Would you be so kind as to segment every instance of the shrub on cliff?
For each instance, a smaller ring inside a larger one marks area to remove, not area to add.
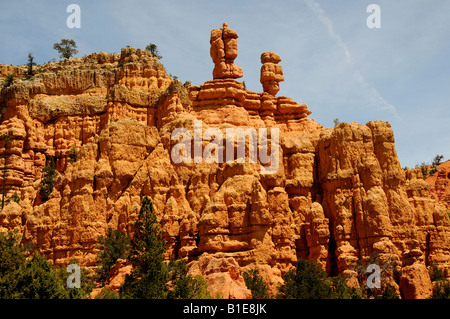
[[[27,65],[28,69],[26,75],[25,74],[26,79],[29,79],[33,77],[35,73],[33,69],[33,65],[34,66],[37,64],[34,62],[34,58],[30,52],[28,55],[28,61]]]
[[[48,166],[45,166],[42,170],[43,175],[39,191],[42,201],[47,201],[49,197],[49,196],[53,190],[54,183],[56,179],[57,175],[57,172],[55,166],[54,158],[52,157]]]
[[[72,145],[69,151],[68,155],[69,159],[69,163],[73,164],[74,163],[77,161],[79,152],[78,151],[76,146],[74,145]]]
[[[8,87],[14,82],[15,78],[16,75],[13,73],[7,75],[4,84],[3,82],[3,87],[6,88]]]
[[[151,44],[147,45],[145,49],[148,51],[155,57],[159,60],[163,58],[159,53],[158,49],[156,44],[150,43]]]
[[[133,267],[131,274],[126,275],[124,283],[120,288],[120,294],[122,298],[157,299],[166,298],[168,291],[168,286],[169,272],[164,261],[164,254],[165,250],[164,241],[162,241],[160,228],[156,215],[153,211],[153,205],[152,201],[149,197],[145,196],[141,203],[141,207],[138,218],[134,226],[135,232],[131,244],[131,253],[128,259]]]

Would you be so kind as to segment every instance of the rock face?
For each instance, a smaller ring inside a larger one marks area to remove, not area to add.
[[[444,209],[450,210],[450,161],[446,161],[437,167],[437,172],[426,179],[426,181],[430,186],[430,190],[433,197]]]
[[[376,121],[365,124],[343,123],[334,128],[325,128],[310,118],[307,106],[285,97],[275,97],[276,86],[283,80],[279,56],[272,52],[262,54],[261,82],[267,84],[262,93],[247,91],[238,79],[243,71],[232,63],[237,53],[237,33],[225,26],[211,32],[211,55],[215,65],[213,79],[199,86],[188,86],[170,78],[159,61],[146,51],[126,47],[120,54],[94,53],[85,57],[38,66],[36,75],[30,80],[18,80],[0,92],[1,117],[0,134],[11,135],[9,142],[0,141],[0,167],[6,166],[4,178],[8,200],[0,215],[0,231],[15,229],[21,234],[23,242],[30,242],[56,264],[65,264],[72,258],[78,258],[84,266],[95,266],[98,235],[105,235],[108,227],[121,230],[132,236],[142,196],[149,195],[153,200],[167,248],[167,258],[186,258],[192,273],[205,275],[213,296],[219,293],[226,298],[247,298],[251,296],[243,281],[242,272],[257,267],[273,289],[299,258],[318,260],[330,274],[352,273],[358,264],[376,256],[378,264],[391,264],[386,281],[406,298],[424,298],[431,290],[431,283],[426,267],[435,262],[450,277],[450,220],[447,209],[430,196],[430,188],[417,170],[403,172],[396,154],[393,131],[387,122]],[[43,168],[54,157],[58,174],[53,191],[44,203],[38,193]],[[175,163],[172,151],[180,145],[172,133],[181,127],[192,139],[185,150],[191,150],[189,160]],[[270,164],[277,163],[275,171],[270,174],[262,174],[260,166],[269,153],[278,155],[270,158]],[[26,67],[0,66],[0,81],[12,70],[20,75]],[[242,130],[245,139],[231,141],[226,138],[229,128]],[[256,160],[250,162],[253,131],[258,150]],[[226,161],[227,156],[239,151],[240,144],[245,157]],[[78,150],[76,161],[68,157],[71,149]],[[276,130],[280,131],[278,144],[273,142]],[[270,134],[261,134],[264,128],[270,128]],[[20,201],[12,200],[15,193]]]
[[[263,91],[270,94],[275,96],[279,90],[279,82],[284,81],[283,71],[281,65],[277,65],[281,60],[280,56],[273,52],[264,52],[261,56],[261,61],[262,65],[261,70],[260,81],[263,86]]]
[[[228,23],[224,23],[222,29],[215,29],[211,31],[211,35],[210,42],[211,46],[210,53],[212,59],[215,65],[213,72],[213,79],[234,78],[239,78],[243,76],[243,72],[241,68],[233,64],[238,54],[237,47],[237,40],[238,36],[236,32],[228,27]]]

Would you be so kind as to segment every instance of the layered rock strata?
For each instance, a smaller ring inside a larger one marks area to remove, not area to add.
[[[16,193],[20,201],[9,200],[0,215],[0,230],[18,230],[23,242],[30,242],[55,264],[64,265],[72,258],[78,258],[84,266],[95,266],[98,235],[105,235],[108,227],[121,230],[132,236],[142,197],[147,194],[153,200],[167,248],[167,258],[185,258],[192,272],[205,275],[213,293],[232,298],[251,297],[242,279],[242,271],[257,267],[273,289],[299,258],[318,260],[329,274],[354,274],[361,263],[375,259],[381,265],[390,265],[387,281],[399,293],[408,298],[423,298],[429,293],[431,284],[426,267],[435,262],[450,278],[450,218],[447,211],[430,196],[430,189],[418,170],[403,172],[396,154],[392,128],[387,122],[375,121],[366,124],[342,123],[334,128],[326,128],[308,117],[311,113],[305,104],[300,104],[286,97],[275,97],[274,91],[258,93],[245,90],[243,84],[235,79],[241,74],[229,63],[237,53],[225,53],[225,67],[214,59],[217,76],[201,85],[188,87],[169,77],[160,62],[145,51],[126,47],[120,54],[94,53],[86,57],[38,66],[36,75],[30,80],[20,79],[21,67],[14,67],[19,78],[1,92],[2,119],[0,133],[11,136],[8,143],[0,141],[0,168],[6,165],[4,177],[8,199]],[[249,136],[245,140],[245,161],[208,162],[191,152],[192,161],[175,163],[171,155],[178,141],[171,138],[175,129],[184,128],[195,138],[197,121],[202,121],[200,144],[202,152],[215,142],[226,157],[226,129],[278,128],[280,133],[278,148],[278,168],[274,174],[260,174],[259,159],[253,164],[249,159]],[[39,196],[42,170],[54,157],[58,174],[53,191],[44,203]],[[234,51],[236,35],[225,26],[210,46]],[[0,66],[0,81],[12,70],[10,66]],[[76,161],[71,160],[69,153],[74,146],[78,153]],[[277,65],[274,53],[263,61]],[[216,129],[216,136],[204,135],[209,128]]]

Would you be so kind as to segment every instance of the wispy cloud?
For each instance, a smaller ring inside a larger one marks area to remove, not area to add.
[[[332,20],[326,15],[325,11],[321,8],[320,4],[313,0],[304,0],[308,7],[312,10],[319,20],[326,28],[330,37],[335,41],[345,57],[345,61],[352,70],[353,75],[353,79],[357,81],[367,98],[370,106],[378,106],[383,110],[389,112],[398,119],[400,119],[400,117],[394,105],[393,105],[386,100],[375,87],[370,84],[356,67],[353,62],[352,56],[348,47],[346,44],[335,30]]]

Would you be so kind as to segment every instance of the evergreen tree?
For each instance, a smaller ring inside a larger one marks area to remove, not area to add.
[[[34,61],[34,58],[30,52],[28,55],[28,64],[27,62],[28,69],[27,74],[24,76],[28,79],[29,79],[34,75],[33,66],[37,65],[36,64]]]
[[[90,299],[90,294],[95,287],[95,285],[92,278],[91,271],[83,267],[80,267],[80,288],[72,288],[68,287],[67,282],[68,277],[73,273],[67,271],[67,267],[60,267],[58,276],[59,275],[60,279],[63,283],[68,299]],[[71,258],[68,265],[75,264],[79,265],[79,261],[75,258]]]
[[[434,287],[432,295],[431,294],[430,299],[450,299],[450,281],[446,279],[444,280],[439,280],[435,282],[435,287]]]
[[[6,233],[0,231],[0,299],[11,298],[17,288],[17,282],[16,280],[17,276],[22,269],[25,263],[25,258],[23,254],[23,248],[17,245],[17,240],[16,233],[10,231]]]
[[[42,171],[43,175],[39,190],[41,198],[43,201],[47,201],[49,197],[53,190],[54,183],[56,179],[57,175],[57,172],[55,166],[54,158],[53,157],[50,159],[50,163],[49,165],[44,167]]]
[[[188,273],[187,266],[183,259],[176,261],[172,261],[169,263],[169,267],[171,270],[171,280],[173,284],[173,288],[169,291],[168,296],[169,299],[208,299],[212,297],[207,289],[207,282],[202,276],[198,275],[194,277]]]
[[[100,249],[97,255],[97,262],[98,268],[97,272],[99,276],[99,280],[103,283],[108,279],[110,270],[115,264],[118,259],[128,259],[130,252],[130,240],[125,233],[121,232],[118,230],[112,230],[112,228],[108,228],[106,237],[102,236],[99,236],[98,241],[99,247]]]
[[[67,59],[78,53],[77,46],[74,40],[70,39],[62,39],[60,43],[55,43],[53,47],[56,51],[57,50],[60,55],[60,59],[61,58]]]
[[[388,285],[387,285],[382,294],[378,299],[399,299],[399,296],[396,295],[394,290]]]
[[[158,60],[162,59],[162,56],[160,55],[156,44],[150,43],[150,44],[146,46],[146,50],[150,52],[152,55],[153,56],[157,58]]]
[[[127,275],[124,283],[120,288],[120,293],[121,297],[126,298],[153,299],[166,298],[168,291],[168,285],[169,273],[164,258],[165,247],[161,237],[161,233],[156,215],[153,211],[153,204],[149,197],[145,196],[142,201],[138,219],[134,225],[135,231],[132,241],[130,257],[128,259],[133,267],[131,274]]]
[[[14,298],[27,299],[64,299],[68,297],[64,283],[59,276],[56,268],[49,264],[46,258],[41,255],[36,253],[31,259],[26,262],[24,267],[18,272],[16,278],[17,284],[15,292],[10,296]]]
[[[320,265],[313,260],[309,261],[299,259],[297,262],[295,271],[291,270],[286,273],[284,277],[284,283],[279,287],[280,295],[279,297],[291,299],[329,299],[333,298],[332,286],[327,277],[327,273],[323,271]]]
[[[268,286],[266,282],[264,280],[257,269],[252,269],[243,273],[243,277],[246,285],[249,290],[251,291],[253,300],[254,299],[266,299],[270,298],[270,295],[268,291]]]
[[[333,286],[334,290],[333,297],[335,299],[364,299],[366,295],[364,295],[356,289],[354,288],[349,288],[345,282],[345,278],[342,274],[332,278]]]

